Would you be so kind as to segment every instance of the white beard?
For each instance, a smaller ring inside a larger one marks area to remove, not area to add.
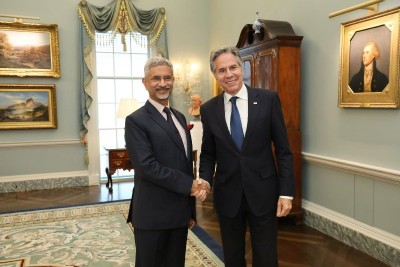
[[[166,94],[156,94],[157,98],[160,100],[164,100],[169,98],[170,93],[169,92]]]
[[[156,97],[160,100],[164,100],[168,99],[172,90],[172,88],[169,89],[167,93],[165,93],[165,90],[160,88],[160,89],[157,90],[156,88]]]

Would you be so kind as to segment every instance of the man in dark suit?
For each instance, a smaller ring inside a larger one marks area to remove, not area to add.
[[[131,161],[135,171],[135,181],[129,213],[127,221],[133,223],[136,247],[136,267],[180,267],[184,266],[188,229],[194,225],[195,215],[195,196],[203,201],[207,190],[204,186],[208,183],[194,180],[193,170],[191,137],[183,114],[170,107],[168,99],[173,89],[174,76],[172,64],[166,59],[159,57],[149,59],[145,65],[144,70],[145,76],[142,80],[149,94],[149,98],[143,107],[134,112],[127,117],[125,123],[125,141]]]
[[[203,139],[200,160],[200,177],[213,184],[214,204],[219,220],[224,253],[225,267],[245,267],[245,236],[248,223],[251,235],[253,267],[273,267],[278,265],[277,254],[277,217],[288,215],[291,209],[294,192],[294,183],[293,162],[280,103],[277,93],[269,90],[251,88],[243,83],[243,62],[236,47],[225,47],[212,51],[210,57],[210,68],[219,85],[223,88],[224,92],[210,100],[201,106],[201,120],[203,124]]]

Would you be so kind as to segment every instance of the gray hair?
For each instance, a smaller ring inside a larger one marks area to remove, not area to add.
[[[373,55],[374,55],[375,59],[380,59],[380,50],[378,44],[374,41],[369,41],[364,47],[364,48],[368,46],[371,46]]]
[[[215,73],[216,70],[215,61],[221,54],[229,53],[235,56],[237,62],[240,67],[243,68],[243,61],[240,55],[240,51],[237,47],[233,46],[225,46],[211,51],[210,56],[210,69],[212,73]]]
[[[167,59],[162,57],[150,57],[146,62],[144,68],[144,74],[146,77],[150,69],[159,66],[167,66],[171,68],[171,69],[173,73],[173,66],[171,62]]]

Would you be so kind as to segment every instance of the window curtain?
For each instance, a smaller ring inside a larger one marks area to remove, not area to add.
[[[81,65],[81,117],[80,140],[86,147],[86,163],[89,164],[87,141],[88,130],[87,124],[90,119],[90,115],[88,111],[93,99],[94,88],[95,84],[93,80],[95,59],[95,32],[107,32],[112,31],[114,36],[118,32],[122,35],[121,42],[125,45],[125,34],[136,31],[148,36],[151,56],[157,55],[168,58],[166,19],[165,8],[158,8],[146,11],[136,8],[130,0],[115,0],[103,7],[98,7],[83,0],[78,5],[78,14],[81,21],[80,33],[82,54]]]

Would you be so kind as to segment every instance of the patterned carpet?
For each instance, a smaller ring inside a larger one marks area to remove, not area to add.
[[[129,205],[128,201],[55,209],[36,210],[36,211],[5,214],[0,215],[0,267],[73,267],[77,266],[110,267],[116,266],[125,267],[133,267],[135,251],[133,231],[127,223],[125,218]],[[224,266],[222,262],[193,232],[189,231],[186,256],[186,267],[212,267]]]

